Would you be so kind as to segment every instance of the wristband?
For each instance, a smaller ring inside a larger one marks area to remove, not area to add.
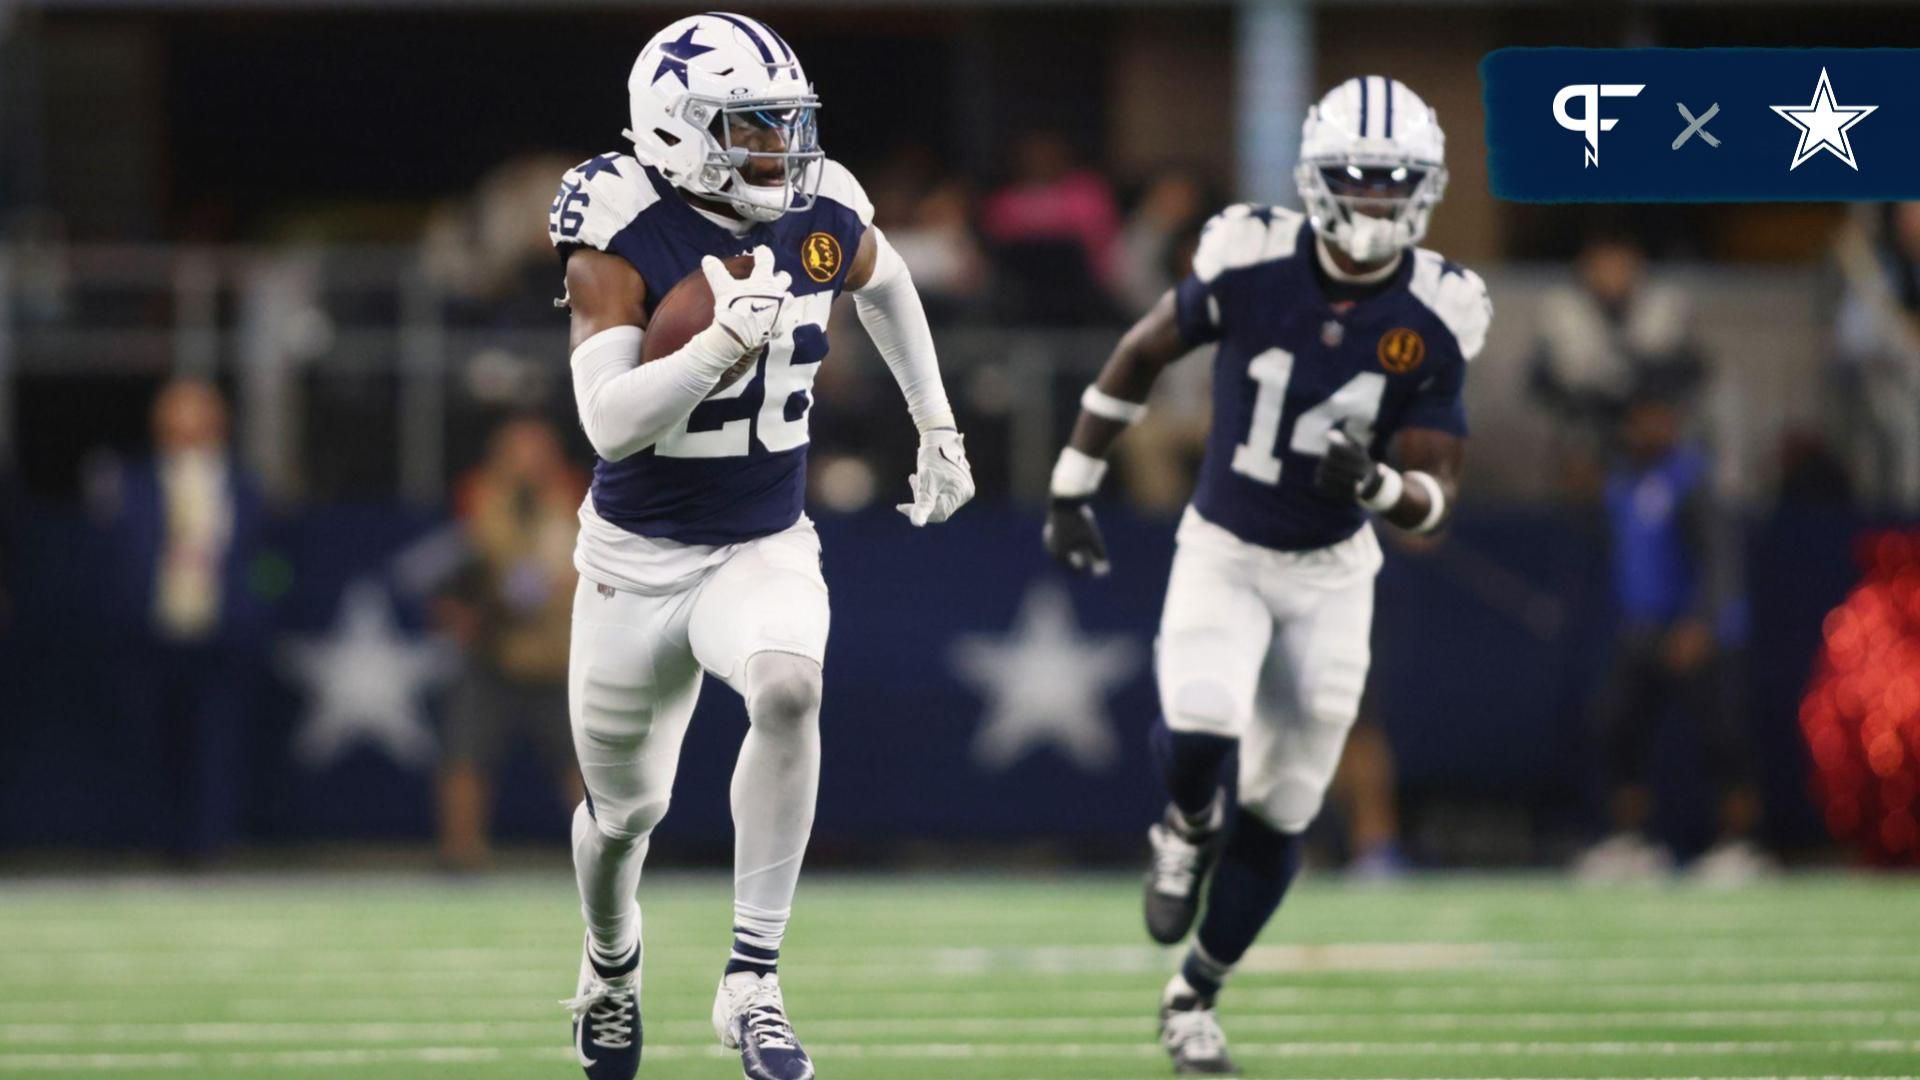
[[[1425,518],[1410,530],[1416,533],[1430,533],[1438,527],[1445,515],[1446,501],[1442,487],[1436,478],[1424,472],[1418,471],[1411,471],[1405,474],[1405,479],[1422,487],[1427,494],[1430,508]]]
[[[1128,425],[1136,424],[1145,414],[1148,408],[1144,403],[1130,402],[1110,395],[1100,390],[1097,385],[1090,384],[1083,393],[1080,403],[1083,410],[1097,417]]]
[[[1104,460],[1085,453],[1068,445],[1062,451],[1053,470],[1050,483],[1050,494],[1056,498],[1088,498],[1097,490],[1108,468],[1108,463]]]
[[[1377,475],[1380,480],[1379,486],[1372,496],[1361,499],[1362,504],[1370,509],[1381,512],[1389,511],[1400,502],[1404,489],[1404,482],[1401,474],[1396,470],[1384,464],[1376,464]]]

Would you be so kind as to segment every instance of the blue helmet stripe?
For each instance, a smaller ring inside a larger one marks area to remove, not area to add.
[[[779,46],[786,60],[793,61],[794,55],[791,49],[781,36],[763,21],[754,18],[752,21],[770,38]]]
[[[767,43],[751,25],[741,17],[721,12],[710,12],[711,16],[728,22],[745,32],[754,43],[766,64],[771,65],[776,63],[774,56]]]
[[[1357,80],[1360,97],[1359,124],[1359,134],[1363,137],[1367,135],[1369,106],[1368,93],[1368,78],[1362,77]]]
[[[1392,82],[1384,79],[1385,85],[1385,98],[1386,104],[1384,112],[1385,137],[1391,139],[1393,135],[1393,110],[1394,86]]]

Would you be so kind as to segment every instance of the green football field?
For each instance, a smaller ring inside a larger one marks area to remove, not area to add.
[[[1804,877],[1730,894],[1683,886],[1589,891],[1546,878],[1436,878],[1396,887],[1359,887],[1322,875],[1300,886],[1222,998],[1222,1020],[1250,1077],[1727,1077],[1920,1075],[1920,882],[1891,878]],[[0,1076],[366,1078],[564,1078],[572,1075],[560,998],[571,995],[580,939],[570,875],[556,872],[458,885],[410,877],[251,877],[0,884]],[[1176,957],[1145,943],[1129,877],[816,877],[806,880],[782,964],[790,1011],[825,1080],[917,1078],[1134,1078],[1168,1074],[1153,1038],[1156,993]],[[726,884],[720,878],[655,875],[646,882],[645,1077],[737,1078],[737,1061],[716,1047],[706,1018],[729,930]]]

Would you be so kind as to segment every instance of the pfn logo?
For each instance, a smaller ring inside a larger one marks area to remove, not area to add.
[[[1604,118],[1600,116],[1600,99],[1604,97],[1636,97],[1644,88],[1644,84],[1572,84],[1560,89],[1553,102],[1553,114],[1559,125],[1568,130],[1582,133],[1588,145],[1584,153],[1583,167],[1597,167],[1599,135],[1604,131],[1611,131],[1619,122],[1618,118]],[[1578,97],[1584,101],[1583,111],[1580,116],[1571,115],[1568,110],[1569,102]]]

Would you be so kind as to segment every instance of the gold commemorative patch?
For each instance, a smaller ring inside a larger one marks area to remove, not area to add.
[[[837,239],[829,233],[815,232],[808,235],[803,242],[801,252],[803,268],[812,281],[823,284],[832,280],[842,267],[842,249]]]
[[[1391,373],[1403,374],[1416,368],[1425,358],[1425,344],[1420,334],[1408,328],[1396,328],[1384,334],[1377,345],[1377,356],[1382,366]]]

